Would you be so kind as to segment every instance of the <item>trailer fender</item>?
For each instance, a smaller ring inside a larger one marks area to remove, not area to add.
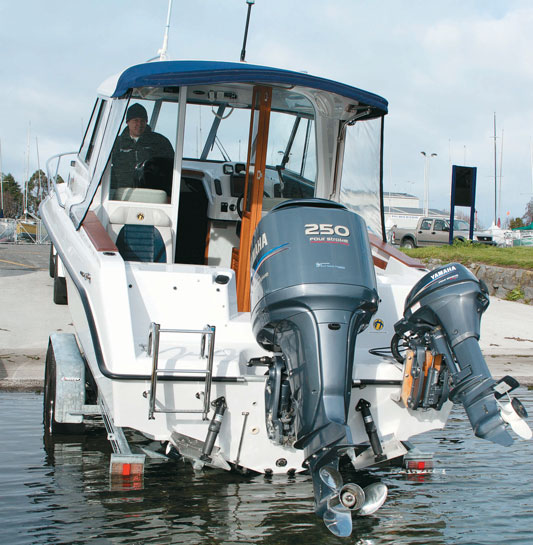
[[[51,334],[49,340],[55,359],[56,384],[55,393],[55,420],[60,423],[83,423],[83,417],[82,413],[85,400],[85,364],[77,343],[75,334]]]

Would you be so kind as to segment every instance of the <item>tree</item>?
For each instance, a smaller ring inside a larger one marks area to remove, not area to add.
[[[27,183],[27,200],[26,207],[28,211],[34,214],[37,214],[41,201],[45,198],[48,193],[48,179],[42,170],[36,170]]]
[[[525,226],[523,221],[522,218],[518,217],[515,218],[510,220],[509,224],[509,228],[512,229],[514,229]]]
[[[22,208],[22,201],[23,199],[22,192],[19,185],[11,174],[9,173],[2,176],[3,211],[5,217],[15,218],[21,215],[23,211]]]
[[[532,223],[533,221],[533,200],[532,198],[526,206],[525,212],[522,218],[524,221],[524,225],[528,225]]]

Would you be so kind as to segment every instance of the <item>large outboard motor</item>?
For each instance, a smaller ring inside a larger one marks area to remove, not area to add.
[[[406,396],[408,407],[413,408],[440,405],[448,398],[463,404],[476,436],[507,446],[514,442],[504,423],[511,423],[513,429],[527,439],[531,432],[523,432],[523,422],[514,424],[526,413],[517,398],[504,405],[503,398],[519,385],[512,377],[504,377],[499,383],[493,379],[479,347],[480,325],[481,316],[489,304],[488,291],[485,285],[461,264],[451,263],[427,274],[415,285],[406,299],[403,319],[395,324],[396,335],[393,339],[393,352],[399,354],[399,342],[402,338],[405,344],[411,351],[412,362],[407,373],[412,375],[411,388]],[[434,367],[426,365],[429,353],[444,359],[445,365],[437,374]],[[449,379],[451,377],[451,389],[448,393]]]
[[[294,443],[294,447],[303,449],[313,477],[317,515],[321,515],[335,534],[348,536],[351,529],[351,515],[348,509],[338,503],[343,493],[352,502],[356,495],[347,484],[344,488],[338,470],[338,457],[354,445],[347,421],[351,393],[353,365],[356,337],[368,324],[378,305],[374,267],[364,219],[337,203],[319,199],[282,202],[261,220],[254,235],[251,253],[251,297],[253,330],[257,340],[265,349],[282,354],[271,359],[266,395],[267,427],[272,440]]]

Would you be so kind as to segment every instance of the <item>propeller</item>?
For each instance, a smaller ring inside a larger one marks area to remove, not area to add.
[[[339,537],[346,537],[350,535],[352,530],[352,513],[363,516],[372,514],[378,510],[386,500],[388,489],[383,483],[373,483],[364,488],[354,483],[343,484],[343,479],[337,468],[330,464],[321,467],[318,473],[321,482],[323,503],[321,512],[324,523],[330,532]]]
[[[522,403],[516,398],[512,398],[512,400],[506,402],[498,401],[500,408],[501,416],[504,421],[510,425],[510,426],[517,435],[523,439],[529,440],[533,437],[533,433],[525,419],[528,415],[526,410]]]

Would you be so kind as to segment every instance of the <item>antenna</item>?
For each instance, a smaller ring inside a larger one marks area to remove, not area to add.
[[[172,7],[172,0],[169,0],[167,18],[164,35],[163,44],[160,50],[158,50],[159,60],[162,61],[168,60],[167,49],[168,51],[168,40],[170,24],[171,13]]]
[[[251,9],[255,2],[255,0],[245,0],[248,5],[247,16],[244,35],[243,44],[241,52],[240,59],[241,62],[245,62],[246,46],[247,38],[248,34],[248,30],[250,18]]]

